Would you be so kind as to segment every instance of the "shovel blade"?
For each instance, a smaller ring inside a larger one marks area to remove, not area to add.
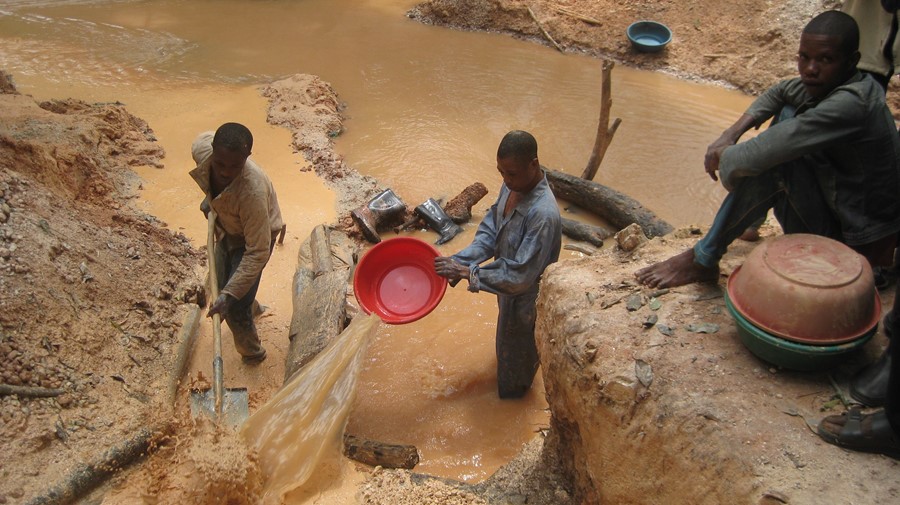
[[[217,416],[215,408],[215,391],[211,388],[201,390],[197,389],[191,390],[191,411],[192,417],[196,418],[203,415],[208,417],[217,423],[226,425],[233,428],[239,427],[249,416],[249,401],[247,388],[233,388],[225,389],[222,401],[222,411],[221,416]]]

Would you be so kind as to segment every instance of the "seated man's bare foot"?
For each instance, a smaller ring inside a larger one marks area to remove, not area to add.
[[[689,249],[677,255],[639,270],[634,275],[640,283],[649,287],[660,288],[669,288],[699,282],[714,282],[718,280],[719,268],[708,268],[694,262],[694,254],[693,249]]]
[[[739,239],[744,241],[751,242],[756,242],[760,240],[761,236],[758,228],[754,227],[749,227],[740,235]]]

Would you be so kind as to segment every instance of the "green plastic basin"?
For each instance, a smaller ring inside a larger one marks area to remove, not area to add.
[[[743,345],[759,358],[771,364],[787,369],[802,371],[818,371],[832,368],[842,363],[846,359],[847,355],[859,349],[873,337],[877,330],[877,323],[869,330],[856,339],[851,341],[835,345],[822,345],[804,344],[787,340],[773,335],[757,327],[748,321],[735,307],[726,292],[725,296],[726,306],[736,323],[737,332]]]

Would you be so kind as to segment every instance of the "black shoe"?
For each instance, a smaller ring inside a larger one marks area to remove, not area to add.
[[[879,359],[873,364],[863,369],[851,380],[850,387],[850,394],[854,399],[867,406],[872,407],[879,407],[884,405],[887,397],[888,381],[890,375],[892,360],[890,350],[886,349]]]
[[[883,410],[867,415],[862,414],[858,409],[853,409],[841,415],[825,417],[818,425],[817,432],[820,437],[828,443],[852,450],[872,453],[883,454],[895,459],[900,459],[900,436],[892,430],[886,414]]]

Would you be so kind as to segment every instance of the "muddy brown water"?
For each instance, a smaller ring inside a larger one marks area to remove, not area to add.
[[[140,168],[144,188],[138,204],[202,246],[206,228],[197,206],[202,195],[186,174],[192,166],[189,149],[196,134],[230,120],[246,123],[255,134],[254,156],[274,181],[288,226],[288,238],[265,271],[259,299],[270,308],[260,327],[271,357],[257,369],[246,369],[226,343],[226,387],[243,386],[251,390],[251,409],[258,407],[279,388],[291,309],[290,288],[298,247],[316,224],[335,220],[335,196],[290,148],[290,132],[266,124],[265,101],[256,91],[257,85],[296,73],[316,74],[331,83],[347,106],[348,121],[335,146],[351,166],[397,191],[408,205],[416,205],[429,197],[449,198],[474,181],[484,182],[491,193],[475,208],[476,218],[463,235],[439,248],[448,255],[463,247],[500,187],[494,159],[498,140],[510,129],[527,129],[537,136],[543,165],[579,175],[591,152],[599,118],[600,61],[493,34],[469,33],[421,25],[403,15],[415,3],[410,0],[238,0],[82,1],[0,1],[0,68],[12,74],[20,92],[42,99],[71,97],[98,102],[120,101],[150,124],[167,153],[164,169]],[[418,471],[474,482],[483,480],[518,451],[549,420],[539,375],[533,391],[522,401],[502,402],[495,397],[494,346],[495,298],[487,294],[472,295],[460,287],[449,290],[435,312],[412,325],[382,326],[367,353],[348,429],[359,435],[418,446],[422,456]],[[676,79],[672,76],[616,66],[613,72],[613,116],[623,120],[595,180],[631,195],[675,225],[708,224],[725,191],[701,170],[705,147],[745,109],[751,99],[737,92]],[[206,324],[191,372],[209,374],[211,332]],[[433,242],[435,234],[415,231],[413,235]],[[592,223],[594,218],[580,214],[565,214]],[[564,250],[562,260],[579,253]]]

